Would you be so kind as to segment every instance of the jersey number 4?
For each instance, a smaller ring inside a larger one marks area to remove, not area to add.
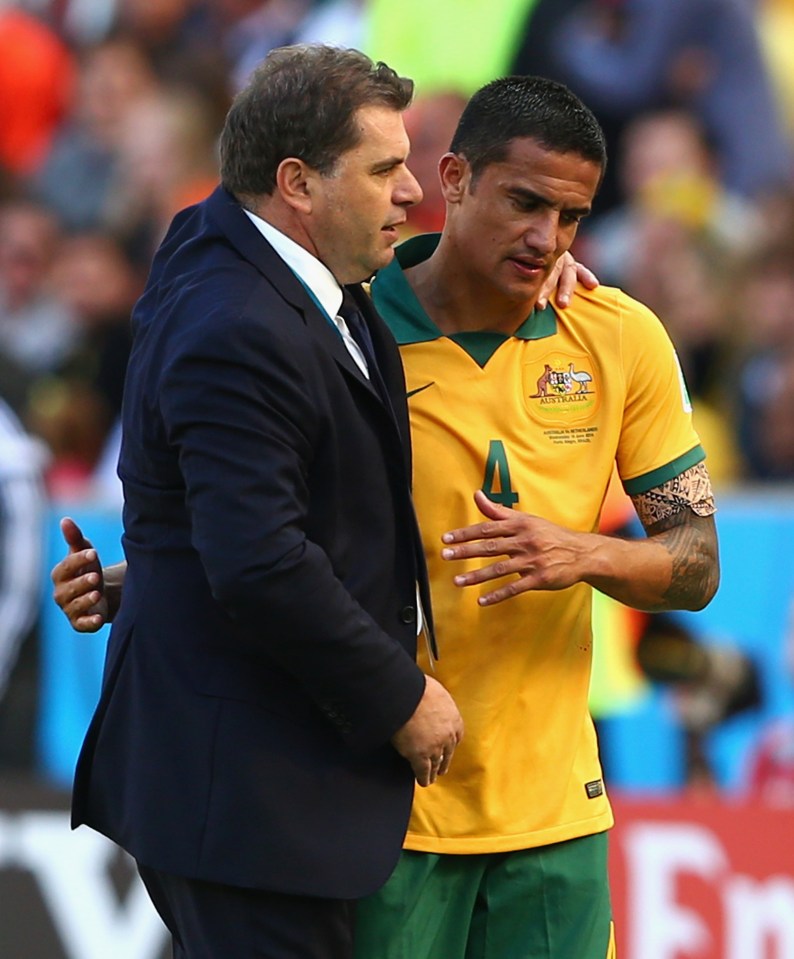
[[[482,488],[483,493],[492,501],[509,508],[513,508],[519,499],[518,493],[513,490],[511,486],[509,465],[503,442],[499,440],[490,440]]]

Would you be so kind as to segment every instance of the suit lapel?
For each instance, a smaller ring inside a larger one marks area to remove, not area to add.
[[[405,383],[402,364],[394,337],[378,313],[370,297],[359,284],[346,287],[355,301],[367,323],[381,375],[391,400],[392,413],[403,438],[406,450],[410,450],[410,432],[407,409],[405,401]]]
[[[241,255],[254,265],[287,302],[302,314],[307,325],[313,334],[346,372],[376,396],[376,392],[350,355],[338,331],[303,284],[252,223],[234,197],[221,186],[206,200],[209,213]]]
[[[302,315],[309,330],[346,373],[367,392],[384,416],[389,426],[383,433],[384,446],[391,449],[390,456],[397,457],[404,471],[403,481],[409,484],[412,473],[410,431],[405,393],[405,382],[398,349],[391,333],[375,309],[370,297],[359,285],[347,286],[368,324],[382,376],[391,400],[390,408],[386,405],[369,379],[364,376],[347,349],[339,333],[301,282],[247,217],[235,198],[221,186],[204,202],[210,216],[242,256],[255,266],[280,295]],[[424,556],[421,541],[414,519],[414,543],[420,588],[427,624],[432,633],[431,609]],[[393,474],[396,483],[399,473],[395,470]]]
[[[218,187],[206,201],[208,213],[242,256],[254,265],[287,302],[301,313],[310,331],[337,363],[385,409],[383,402],[375,387],[361,371],[345,345],[338,330],[300,280],[251,222],[235,198],[222,187]],[[368,298],[359,287],[349,287],[358,291],[357,302],[365,301],[367,316],[372,316],[373,309]]]

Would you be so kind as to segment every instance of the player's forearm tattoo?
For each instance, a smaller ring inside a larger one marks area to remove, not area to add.
[[[669,551],[672,561],[672,578],[663,598],[670,609],[679,608],[697,609],[710,599],[717,587],[719,575],[716,534],[712,517],[716,509],[710,480],[705,465],[701,463],[661,486],[632,497],[636,511],[648,535],[653,536]]]
[[[712,517],[700,517],[686,509],[648,529],[649,534],[656,534],[656,539],[669,551],[672,562],[672,571],[670,583],[662,598],[668,609],[698,609],[707,603],[715,592],[718,582],[718,569],[716,539]]]

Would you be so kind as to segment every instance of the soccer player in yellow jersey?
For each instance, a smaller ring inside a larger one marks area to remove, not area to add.
[[[612,824],[587,703],[591,653],[591,588],[644,610],[699,609],[712,598],[719,578],[711,486],[675,352],[657,317],[619,290],[578,288],[566,310],[535,308],[541,288],[589,211],[606,163],[601,129],[588,109],[566,89],[547,79],[516,77],[494,81],[473,96],[439,169],[448,213],[442,235],[410,239],[372,285],[372,296],[402,348],[414,450],[414,492],[429,565],[440,659],[421,663],[453,693],[467,730],[448,771],[430,789],[418,790],[402,859],[384,889],[358,904],[356,959],[607,959],[615,954],[608,886],[606,832]],[[75,559],[59,570],[57,596],[70,617],[94,629],[104,614],[88,611],[99,579],[79,577],[84,555],[79,530],[70,527]],[[614,463],[648,535],[631,542],[595,533]]]
[[[606,832],[612,824],[587,703],[591,656],[591,588],[645,610],[698,609],[710,601],[718,582],[712,491],[674,348],[656,316],[617,289],[578,290],[565,311],[535,310],[539,290],[558,258],[568,250],[599,186],[605,165],[603,137],[592,113],[564,87],[541,78],[515,77],[495,81],[473,95],[439,169],[448,212],[442,235],[410,239],[371,285],[374,301],[399,342],[406,374],[414,459],[414,493],[430,574],[440,659],[424,663],[456,698],[467,731],[448,772],[431,790],[417,790],[403,858],[384,889],[359,904],[356,935],[358,959],[603,959],[614,954],[607,876]],[[648,536],[633,543],[595,533],[614,462]]]

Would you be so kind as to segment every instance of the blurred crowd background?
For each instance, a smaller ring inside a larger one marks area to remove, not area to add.
[[[422,184],[426,200],[410,213],[409,231],[439,230],[444,215],[435,172],[468,94],[495,75],[538,72],[565,82],[595,110],[607,134],[611,164],[593,215],[582,225],[575,252],[601,279],[640,298],[662,318],[679,352],[717,493],[747,486],[781,489],[794,480],[794,0],[263,0],[0,0],[0,769],[34,768],[40,622],[46,567],[43,530],[53,511],[120,502],[115,469],[117,424],[130,339],[128,318],[155,249],[173,213],[208,194],[217,181],[217,139],[230,98],[269,49],[289,42],[322,41],[357,47],[417,80],[417,97],[406,118],[413,149],[410,165]],[[676,685],[678,718],[689,734],[689,774],[709,780],[699,736],[734,711],[753,708],[762,694],[751,662],[727,648],[705,657],[697,636],[675,623],[646,618],[619,626],[634,637],[634,665],[648,680]],[[784,721],[761,743],[755,774],[761,782],[764,762],[783,768],[776,794],[794,805],[794,732]],[[628,518],[619,500],[608,521],[619,530]],[[784,630],[768,638],[782,650],[788,641]]]

